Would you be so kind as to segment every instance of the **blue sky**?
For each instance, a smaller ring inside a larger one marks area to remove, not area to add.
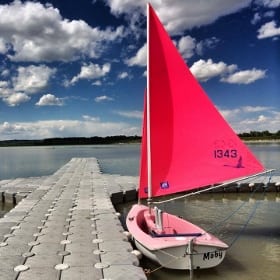
[[[83,136],[130,135],[141,135],[141,128],[146,59],[145,33],[146,21],[145,17],[146,1],[123,0],[11,1],[0,1],[0,140],[9,139],[37,139],[53,137]],[[253,130],[267,130],[274,132],[280,130],[280,0],[155,0],[151,0],[152,4],[191,70],[214,103],[236,132],[245,132]]]

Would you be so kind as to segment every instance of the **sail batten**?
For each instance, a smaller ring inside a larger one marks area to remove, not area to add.
[[[148,63],[147,98],[148,102],[144,102],[145,106],[144,113],[139,194],[140,198],[147,197],[147,186],[151,185],[150,196],[160,196],[188,190],[192,190],[200,187],[254,174],[265,170],[262,165],[234,132],[220,114],[192,74],[156,15],[152,8],[148,5],[148,41]],[[151,173],[148,177],[148,164]]]

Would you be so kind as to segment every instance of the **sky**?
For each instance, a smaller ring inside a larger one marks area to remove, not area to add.
[[[146,0],[94,0],[4,1],[0,0],[0,140],[17,139],[39,139],[55,137],[84,137],[118,135],[141,135],[143,96],[146,84]],[[268,130],[276,133],[280,128],[280,0],[150,0],[152,5],[190,69],[215,105],[237,133]]]

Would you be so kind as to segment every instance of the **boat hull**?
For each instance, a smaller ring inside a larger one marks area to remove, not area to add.
[[[196,269],[202,269],[214,267],[220,264],[224,259],[228,246],[217,238],[189,222],[172,215],[166,213],[163,219],[163,225],[166,221],[165,218],[168,218],[168,227],[169,233],[156,236],[150,234],[145,216],[148,210],[147,206],[139,205],[134,205],[128,215],[127,220],[127,227],[131,234],[137,248],[148,258],[158,263],[165,268],[185,270]],[[172,230],[176,230],[180,233],[174,234],[170,234],[170,225],[172,225]],[[195,232],[195,236],[191,234]]]
[[[220,264],[223,260],[226,254],[226,250],[221,250],[216,248],[204,246],[195,246],[194,249],[196,252],[192,257],[191,261],[191,255],[185,254],[186,249],[186,245],[177,247],[167,248],[159,250],[149,250],[138,241],[134,239],[135,245],[140,252],[148,258],[158,263],[165,268],[183,270],[212,268]]]

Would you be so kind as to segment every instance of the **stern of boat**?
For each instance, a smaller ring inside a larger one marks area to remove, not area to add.
[[[218,265],[222,262],[225,257],[226,253],[226,249],[196,245],[193,248],[191,254],[187,253],[188,249],[188,245],[177,247],[162,249],[164,250],[157,250],[154,254],[156,257],[158,263],[166,268],[183,270],[198,269],[205,269],[214,267]]]

